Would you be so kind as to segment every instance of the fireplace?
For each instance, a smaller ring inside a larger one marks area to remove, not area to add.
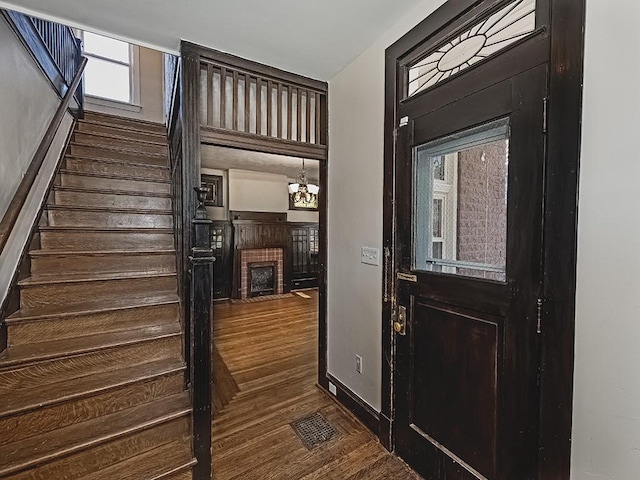
[[[276,262],[260,262],[258,263],[249,263],[248,266],[249,277],[248,281],[249,285],[248,296],[251,297],[267,295],[272,295],[275,293],[276,279]]]
[[[259,249],[247,249],[239,250],[240,269],[238,298],[245,299],[253,297],[280,294],[284,293],[284,254],[282,248],[261,248]]]

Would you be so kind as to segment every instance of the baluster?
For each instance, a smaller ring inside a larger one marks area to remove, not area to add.
[[[238,131],[238,84],[239,86],[238,78],[238,74],[235,70],[233,74],[232,98],[233,98],[232,123],[232,127],[234,131]]]
[[[306,134],[305,139],[306,143],[311,143],[311,93],[308,89],[306,92]]]
[[[261,135],[262,133],[262,79],[259,77],[257,77],[256,82],[256,134]]]
[[[282,139],[282,106],[283,108],[282,101],[283,103],[282,96],[282,84],[278,82],[277,87],[277,137]]]
[[[251,78],[249,74],[245,74],[245,92],[244,90],[245,98],[245,104],[244,125],[244,129],[247,134],[250,130],[250,94]]]
[[[297,88],[297,117],[296,138],[299,143],[302,137],[302,94],[301,96],[302,90],[299,88]]]
[[[226,77],[227,73],[225,67],[221,67],[220,74],[220,128],[226,128]]]
[[[320,95],[317,91],[315,94],[315,144],[320,144],[320,132],[321,124],[320,117],[321,113],[320,104]]]
[[[207,64],[207,120],[206,118],[207,125],[213,125],[214,98],[213,97],[213,64]]]
[[[292,97],[293,97],[291,84],[287,86],[287,96],[287,139],[290,140],[292,139],[292,120],[293,122],[292,115],[293,117],[292,110]]]
[[[273,85],[271,80],[268,80],[267,85],[267,136],[272,136],[272,91]]]

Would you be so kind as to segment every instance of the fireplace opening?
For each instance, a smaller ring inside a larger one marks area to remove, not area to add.
[[[276,268],[276,262],[262,262],[258,263],[249,263],[249,297],[254,297],[258,296],[271,295],[275,294]]]

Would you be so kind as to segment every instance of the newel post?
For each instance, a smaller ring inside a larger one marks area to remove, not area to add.
[[[191,370],[190,374],[193,409],[193,442],[194,454],[198,463],[194,468],[193,475],[194,480],[211,480],[212,474],[211,430],[212,426],[212,371],[211,366],[213,283],[213,264],[215,260],[211,246],[210,229],[211,223],[204,205],[207,189],[196,187],[199,203],[192,221],[192,236],[193,245],[190,256],[191,278],[190,306],[191,314]]]

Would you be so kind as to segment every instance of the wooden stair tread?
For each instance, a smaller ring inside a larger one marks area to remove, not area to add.
[[[168,153],[157,153],[144,151],[129,147],[109,145],[99,144],[98,145],[87,142],[75,140],[69,143],[69,147],[87,147],[99,150],[103,150],[112,152],[127,153],[137,155],[143,158],[168,159]]]
[[[104,227],[102,228],[98,227],[76,226],[52,226],[45,225],[37,227],[41,231],[60,231],[97,232],[111,232],[134,233],[168,233],[173,234],[174,230],[170,228],[139,227]]]
[[[150,250],[88,250],[84,251],[78,250],[70,250],[66,251],[62,250],[32,250],[29,252],[29,256],[34,257],[67,257],[90,256],[132,256],[155,255],[172,255],[176,253],[175,250]],[[58,275],[59,271],[54,274]]]
[[[3,454],[0,458],[0,477],[21,471],[33,466],[45,463],[92,447],[166,422],[187,415],[191,412],[188,392],[182,392],[156,401],[131,408],[52,431],[3,446]]]
[[[95,335],[91,335],[73,338],[12,346],[0,354],[0,370],[19,365],[22,366],[48,360],[102,350],[119,346],[143,342],[177,335],[181,334],[181,327],[176,318],[177,322],[132,330],[113,332]]]
[[[167,179],[153,179],[146,177],[134,176],[128,175],[112,174],[108,174],[89,172],[83,172],[71,170],[61,169],[60,174],[80,176],[93,177],[126,180],[138,181],[154,183],[165,184],[169,184],[172,182]]]
[[[177,303],[179,301],[178,296],[175,294],[168,294],[152,296],[146,295],[139,298],[128,298],[117,301],[99,301],[81,304],[43,307],[33,308],[21,308],[6,319],[7,324],[28,321],[34,321],[61,316],[76,316],[108,311],[120,310],[148,306]]]
[[[121,190],[96,188],[73,186],[54,186],[54,191],[63,191],[87,193],[104,194],[131,196],[156,197],[161,198],[171,198],[171,193],[151,192],[145,192]]]
[[[87,110],[85,113],[85,117],[82,121],[86,123],[99,123],[107,125],[120,127],[122,125],[117,123],[120,121],[153,127],[161,128],[164,132],[166,128],[164,123],[155,122],[148,120],[140,119],[136,119],[124,116]],[[113,119],[115,124],[105,120]],[[103,120],[95,120],[90,117],[95,117]]]
[[[98,132],[84,131],[76,130],[74,133],[80,134],[84,136],[92,137],[96,137],[109,139],[116,140],[121,140],[127,142],[134,142],[147,145],[160,146],[167,147],[167,142],[160,139],[158,141],[154,141],[139,139],[135,139],[135,138],[102,132]]]
[[[167,215],[171,215],[174,213],[170,210],[140,209],[136,208],[106,207],[73,205],[62,205],[50,204],[45,207],[49,210],[69,211],[67,210],[76,211],[101,212],[122,213],[135,213],[146,214]]]
[[[114,389],[126,385],[144,381],[178,372],[184,371],[186,367],[181,358],[172,358],[121,369],[106,371],[102,373],[72,378],[60,382],[44,385],[31,385],[27,382],[18,390],[12,390],[4,395],[0,394],[0,418],[13,415],[31,410]]]
[[[75,159],[91,161],[100,163],[124,165],[125,166],[133,166],[155,170],[161,170],[168,171],[170,166],[141,162],[137,162],[106,157],[102,157],[95,155],[72,154],[68,154],[64,156],[67,159]]]
[[[48,275],[35,275],[20,281],[18,285],[23,286],[49,284],[72,283],[98,281],[128,279],[158,277],[165,277],[176,276],[175,272],[148,273],[148,272],[112,272],[108,273],[88,273],[66,274],[59,274],[55,279]]]
[[[179,441],[167,444],[123,461],[85,477],[84,480],[161,480],[191,467],[197,463],[190,454],[190,439],[186,438]]]

